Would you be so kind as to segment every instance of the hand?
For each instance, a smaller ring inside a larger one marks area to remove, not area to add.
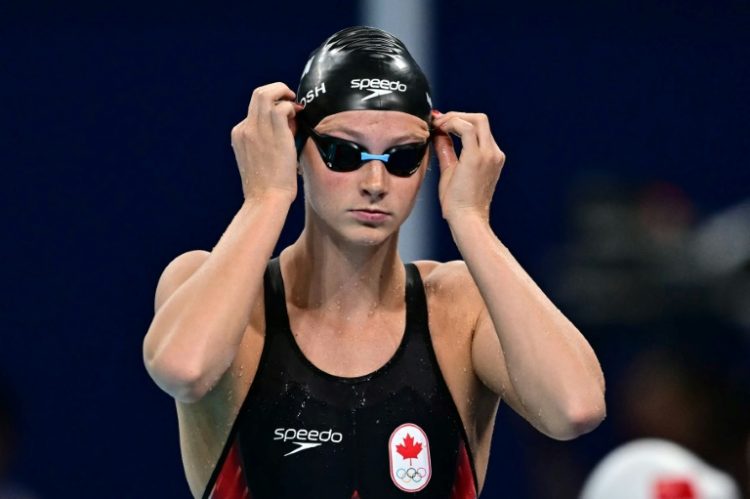
[[[489,208],[498,179],[505,161],[505,156],[496,143],[491,133],[488,119],[485,114],[473,113],[451,112],[443,114],[433,111],[433,124],[435,135],[433,142],[439,164],[440,175],[439,186],[439,195],[443,216],[448,221],[467,214],[477,214],[485,220],[489,220]],[[459,158],[457,158],[452,139],[451,134],[461,137],[462,150]]]
[[[297,180],[296,176],[297,156],[294,140],[296,125],[295,116],[303,107],[294,101],[295,93],[283,83],[278,82],[255,88],[249,105],[247,117],[233,128],[231,134],[231,142],[242,180],[243,192],[246,200],[260,198],[270,194],[281,194],[289,197],[290,202],[295,199],[297,192]]]

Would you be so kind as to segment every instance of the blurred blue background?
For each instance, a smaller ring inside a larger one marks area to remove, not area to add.
[[[750,3],[741,0],[687,1],[466,2],[436,0],[429,4],[436,108],[488,113],[495,137],[508,158],[492,205],[492,225],[499,237],[591,341],[599,353],[608,382],[609,417],[598,430],[569,444],[548,440],[502,407],[499,412],[484,497],[574,498],[591,466],[615,445],[635,436],[660,435],[684,444],[747,487],[747,433],[750,241],[750,125]],[[162,268],[175,256],[190,249],[211,249],[241,204],[242,191],[229,140],[230,128],[244,117],[253,88],[278,80],[295,88],[308,54],[331,32],[363,21],[357,1],[313,3],[291,0],[283,3],[109,2],[104,5],[14,2],[0,6],[0,135],[3,184],[4,252],[0,377],[13,449],[5,478],[43,498],[176,498],[189,496],[180,461],[174,404],[149,378],[142,364],[141,343],[153,314],[153,293]],[[460,257],[438,212],[433,213],[437,229],[431,256],[444,260]],[[298,201],[279,244],[291,243],[302,225]],[[674,411],[664,423],[651,413],[661,402]],[[673,382],[664,394],[656,389],[660,367]]]

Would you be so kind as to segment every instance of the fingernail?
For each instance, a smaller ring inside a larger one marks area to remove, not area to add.
[[[435,109],[432,110],[432,115],[436,117],[438,117],[442,115],[442,114],[439,110]]]

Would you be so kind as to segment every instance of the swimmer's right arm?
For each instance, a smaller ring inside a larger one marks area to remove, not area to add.
[[[263,273],[283,227],[289,209],[297,193],[296,166],[297,158],[293,135],[295,130],[294,118],[300,106],[293,102],[294,94],[283,82],[257,88],[253,93],[246,118],[232,129],[232,145],[241,175],[245,200],[212,252],[194,251],[179,256],[166,267],[158,283],[155,300],[155,314],[143,343],[144,364],[158,386],[177,400],[187,403],[196,402],[212,389],[234,360],[255,303],[261,295]]]

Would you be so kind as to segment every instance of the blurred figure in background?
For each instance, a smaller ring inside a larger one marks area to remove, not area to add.
[[[616,423],[618,432],[626,438],[655,437],[667,439],[692,451],[712,465],[733,475],[740,484],[747,485],[747,467],[745,461],[745,444],[748,433],[748,402],[742,388],[732,380],[732,362],[727,355],[716,354],[716,349],[688,336],[682,341],[693,342],[694,352],[677,342],[669,349],[663,344],[644,349],[629,366],[621,386],[622,416]],[[730,331],[717,327],[708,332],[717,342],[723,338],[735,344]],[[721,366],[722,359],[727,363]]]
[[[561,270],[554,295],[569,314],[587,330],[606,370],[610,375],[610,417],[602,430],[611,434],[607,448],[589,449],[588,456],[601,455],[625,442],[646,438],[672,442],[632,447],[641,455],[659,461],[662,450],[671,455],[693,453],[693,459],[730,475],[744,495],[748,495],[748,436],[750,432],[750,375],[747,359],[750,341],[750,202],[745,201],[702,220],[689,196],[677,186],[668,183],[630,184],[609,178],[590,177],[572,190],[568,240],[552,266]],[[573,482],[581,481],[593,464],[582,457],[566,464],[541,480],[533,497],[556,498],[575,497]],[[546,446],[533,452],[531,467],[557,450]],[[730,496],[697,495],[684,497],[740,497]],[[615,498],[614,491],[610,495],[584,496]],[[632,495],[623,497],[663,497]]]

